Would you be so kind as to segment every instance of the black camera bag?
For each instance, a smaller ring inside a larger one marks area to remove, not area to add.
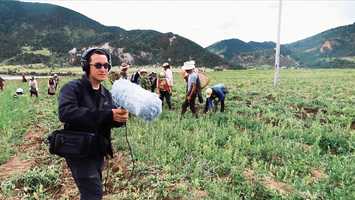
[[[62,157],[70,157],[81,158],[88,157],[92,152],[94,145],[96,141],[96,134],[94,133],[74,131],[66,130],[62,129],[60,130],[56,130],[51,133],[47,138],[49,146],[49,152],[52,154],[58,155]]]

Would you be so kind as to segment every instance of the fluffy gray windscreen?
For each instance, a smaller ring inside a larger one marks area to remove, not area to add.
[[[157,117],[162,111],[162,102],[159,98],[157,94],[153,93],[142,88],[138,85],[124,79],[120,79],[115,81],[113,85],[111,90],[113,101],[116,107],[121,107],[127,109],[129,113],[131,113],[140,118],[146,121],[151,121]]]

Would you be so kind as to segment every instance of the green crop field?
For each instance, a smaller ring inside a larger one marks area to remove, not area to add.
[[[114,129],[112,133],[116,152],[115,158],[110,162],[108,174],[104,171],[105,199],[355,199],[355,70],[282,70],[280,84],[277,88],[272,88],[273,70],[255,70],[207,72],[212,84],[223,83],[230,89],[226,101],[226,113],[208,113],[195,119],[189,110],[183,119],[179,120],[185,87],[179,74],[174,74],[175,82],[173,94],[173,111],[164,110],[157,120],[147,123],[132,116],[127,125],[128,136],[136,161],[132,175],[132,163],[125,137],[125,129]],[[29,97],[28,93],[20,97],[13,97],[16,87],[23,87],[26,91],[29,87],[19,81],[8,81],[4,92],[0,92],[0,178],[1,184],[0,199],[77,199],[78,193],[71,179],[63,159],[49,154],[45,142],[46,134],[62,126],[57,117],[57,99],[46,95],[46,80],[40,80],[40,95],[38,99]],[[63,78],[60,83],[61,85],[73,78]],[[203,105],[199,105],[201,111]]]

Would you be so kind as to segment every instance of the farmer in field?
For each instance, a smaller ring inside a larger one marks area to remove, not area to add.
[[[226,88],[223,84],[218,84],[206,89],[206,102],[204,110],[204,113],[206,113],[214,108],[215,108],[215,112],[217,110],[217,106],[220,102],[221,103],[220,112],[224,112],[225,104],[224,102],[225,98],[225,97],[228,92]]]
[[[198,68],[195,68],[194,71],[197,75],[197,95],[199,103],[201,103],[202,105],[203,101],[202,90],[201,86],[201,82],[199,72],[200,72]]]
[[[64,122],[64,130],[87,132],[96,134],[92,147],[88,156],[82,158],[64,157],[71,171],[76,184],[80,192],[80,198],[83,200],[97,200],[102,199],[103,194],[102,177],[102,172],[105,158],[113,157],[113,150],[111,140],[111,128],[123,126],[128,121],[128,112],[124,109],[114,107],[111,94],[101,83],[108,78],[108,73],[111,68],[111,58],[108,52],[103,49],[97,48],[90,48],[81,56],[82,67],[85,74],[81,79],[71,81],[62,87],[58,100],[59,102],[59,117],[60,121]]]
[[[115,81],[121,79],[128,79],[128,69],[130,66],[130,65],[126,63],[122,63],[120,67],[120,71],[116,72],[118,71],[111,70],[109,73],[109,79],[112,85],[114,82]]]
[[[128,70],[130,66],[130,65],[126,63],[122,63],[120,67],[120,77],[118,78],[125,79],[127,80],[128,78]]]
[[[59,78],[57,74],[54,74],[53,77],[53,79],[55,83],[55,92],[57,90],[59,83]]]
[[[201,92],[202,90],[202,86],[200,77],[199,72],[199,70],[195,67],[193,71],[197,74],[196,87],[197,85],[197,95],[196,95],[198,99],[199,103],[203,103],[203,97]],[[183,78],[187,83],[188,79],[189,74],[185,71],[183,70],[182,74]],[[208,80],[207,76],[204,75],[203,77],[207,80],[204,81],[206,81],[206,85],[208,84]],[[195,64],[195,61],[188,61],[190,62],[194,64]]]
[[[172,91],[173,83],[173,75],[169,62],[168,64],[167,62],[163,64],[164,74],[165,72],[165,77],[170,88]]]
[[[15,97],[15,98],[19,96],[22,96],[24,94],[24,90],[21,88],[17,88],[13,97]]]
[[[1,76],[0,78],[0,90],[3,91],[5,85],[5,81]]]
[[[182,105],[181,117],[181,119],[187,110],[187,107],[190,107],[190,109],[195,117],[198,118],[197,110],[196,109],[195,102],[198,90],[197,86],[197,82],[198,76],[194,71],[195,65],[194,61],[186,61],[188,62],[184,62],[182,69],[183,70],[188,74],[187,78],[187,82],[186,93],[185,99]]]
[[[23,95],[24,94],[24,90],[21,88],[17,88],[15,94],[18,95]]]
[[[22,82],[27,82],[27,80],[24,73],[22,73]]]
[[[150,91],[153,93],[154,93],[157,86],[157,74],[154,72],[152,72],[148,74],[148,78],[151,85]]]
[[[139,85],[140,81],[140,73],[138,69],[137,71],[132,74],[130,78],[130,80],[131,82]]]
[[[56,87],[56,83],[53,77],[50,77],[48,81],[48,95],[55,95]]]
[[[160,99],[161,99],[162,103],[164,103],[164,98],[165,98],[168,105],[169,110],[173,109],[172,108],[171,101],[171,87],[168,83],[168,81],[164,72],[161,72],[158,77],[157,82],[157,89],[158,87],[157,94],[158,94]]]
[[[150,82],[147,75],[148,73],[146,69],[145,68],[141,68],[139,71],[140,81],[139,80],[139,85],[146,90],[150,90],[151,86]]]
[[[32,76],[29,81],[29,85],[30,89],[29,87],[30,95],[31,97],[34,96],[38,97],[38,91],[39,93],[38,85],[37,81],[34,76]]]
[[[113,82],[119,79],[120,77],[119,72],[116,71],[112,69],[113,70],[110,70],[108,77],[109,80],[111,84],[115,83]]]

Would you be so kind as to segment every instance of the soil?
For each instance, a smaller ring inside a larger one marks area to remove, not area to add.
[[[311,178],[312,176],[311,182],[317,182],[322,179],[327,177],[327,176],[324,171],[325,170],[319,169],[313,169],[311,172]]]
[[[267,177],[261,178],[256,177],[255,173],[254,171],[250,169],[246,169],[243,173],[243,175],[248,182],[252,183],[256,181],[260,181],[261,184],[266,188],[273,190],[275,190],[282,195],[287,195],[293,192],[294,190],[292,186],[286,183],[278,181],[271,177]]]
[[[292,192],[293,192],[294,189],[289,185],[285,183],[277,181],[270,177],[265,177],[263,181],[263,185],[267,188],[272,189],[277,191],[281,194],[286,195]]]
[[[26,134],[24,138],[24,143],[14,148],[17,148],[17,154],[16,154],[5,163],[4,164],[0,166],[0,180],[3,180],[8,178],[16,174],[20,174],[25,172],[35,166],[38,161],[37,159],[31,158],[28,159],[24,158],[23,154],[27,152],[35,152],[41,148],[41,144],[43,141],[42,135],[43,136],[44,129],[38,126],[37,126],[32,130],[30,129]]]

